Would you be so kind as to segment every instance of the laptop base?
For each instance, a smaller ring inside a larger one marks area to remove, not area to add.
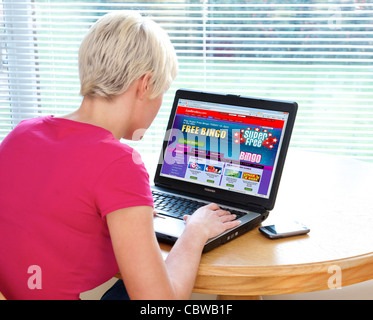
[[[227,230],[224,234],[212,239],[209,239],[204,246],[203,253],[209,252],[217,247],[226,243],[248,232],[261,224],[269,215],[269,211],[260,215],[256,218],[232,230]],[[173,245],[177,241],[178,237],[167,234],[156,232],[157,239],[161,242],[166,244]]]

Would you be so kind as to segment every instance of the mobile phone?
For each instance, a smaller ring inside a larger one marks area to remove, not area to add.
[[[271,239],[276,239],[306,234],[311,230],[301,223],[297,221],[293,221],[291,222],[283,222],[273,225],[263,226],[259,228],[259,231],[267,237]]]

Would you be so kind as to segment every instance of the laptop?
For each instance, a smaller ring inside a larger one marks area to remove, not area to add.
[[[152,188],[155,208],[158,213],[154,219],[154,227],[158,240],[173,244],[182,233],[185,227],[183,215],[192,213],[199,207],[213,202],[237,215],[241,221],[240,225],[208,240],[203,248],[205,253],[251,230],[267,218],[274,205],[298,107],[296,102],[283,101],[181,89],[176,92]]]

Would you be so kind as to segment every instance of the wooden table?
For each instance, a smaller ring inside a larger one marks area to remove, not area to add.
[[[345,286],[373,279],[373,164],[342,157],[307,152],[290,148],[285,166],[275,208],[263,224],[268,224],[286,219],[298,220],[310,227],[311,232],[307,235],[277,240],[270,240],[261,235],[257,228],[238,238],[203,255],[193,292],[201,293],[218,294],[220,299],[244,299],[257,298],[262,295],[285,294],[324,290],[340,285]],[[166,256],[171,247],[161,243],[162,253]]]

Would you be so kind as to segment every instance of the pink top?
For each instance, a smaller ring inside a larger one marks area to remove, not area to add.
[[[117,141],[110,132],[102,128],[74,121],[47,116],[21,122],[4,140],[0,145],[0,290],[7,299],[78,299],[80,293],[92,289],[113,277],[118,271],[105,217],[109,213],[122,208],[141,205],[154,206],[149,184],[149,177],[138,153],[128,146]]]

